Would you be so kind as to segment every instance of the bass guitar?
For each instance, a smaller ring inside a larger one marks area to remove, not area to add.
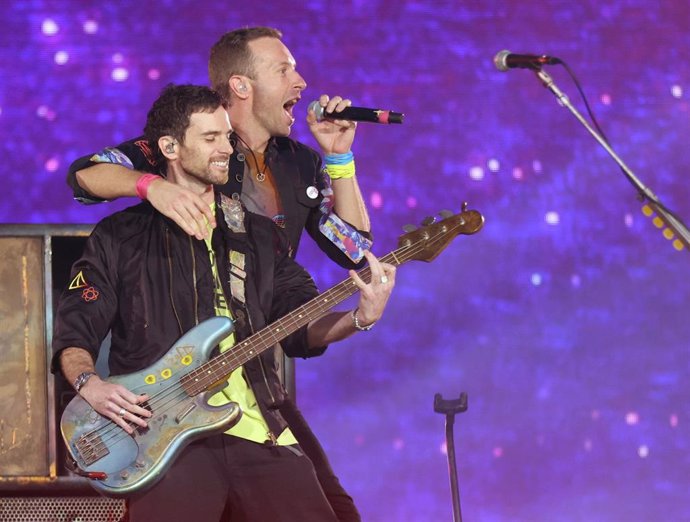
[[[137,394],[148,394],[149,400],[141,405],[153,412],[146,429],[133,425],[135,432],[130,435],[109,419],[100,415],[79,394],[68,404],[61,418],[61,433],[71,458],[73,468],[78,474],[92,478],[91,483],[96,490],[108,496],[125,496],[153,485],[159,480],[182,449],[193,440],[215,432],[225,431],[238,421],[241,411],[236,403],[215,407],[207,402],[234,370],[310,322],[324,315],[333,307],[358,291],[354,281],[348,278],[278,320],[238,343],[230,350],[210,359],[214,347],[234,330],[232,321],[225,317],[215,317],[201,323],[182,336],[160,360],[143,370],[130,374],[111,377],[107,381],[120,384]],[[399,238],[399,247],[380,260],[398,266],[410,260],[433,261],[458,234],[472,235],[482,228],[485,219],[480,213],[464,206],[457,215],[444,211],[440,222],[426,221],[422,227],[407,232]],[[357,272],[366,283],[372,278],[369,266]]]

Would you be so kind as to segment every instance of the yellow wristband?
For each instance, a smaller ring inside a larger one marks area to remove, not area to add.
[[[332,180],[337,179],[343,179],[352,178],[355,174],[355,167],[354,160],[342,165],[326,164],[325,168],[327,173]]]

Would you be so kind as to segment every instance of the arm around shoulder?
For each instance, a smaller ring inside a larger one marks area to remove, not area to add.
[[[142,176],[141,172],[132,170],[121,165],[110,163],[99,163],[75,172],[76,181],[80,187],[90,194],[99,198],[106,200],[116,199],[120,197],[132,197],[137,196],[137,183]]]
[[[95,203],[120,197],[136,195],[136,183],[143,173],[157,171],[148,143],[142,138],[136,138],[122,143],[116,147],[107,147],[96,153],[87,155],[77,159],[69,167],[67,178],[68,185],[72,188],[75,198],[84,203]]]

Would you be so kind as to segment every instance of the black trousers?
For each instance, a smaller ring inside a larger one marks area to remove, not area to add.
[[[337,518],[320,486],[311,460],[302,453],[299,446],[287,447],[269,446],[222,434],[212,436],[193,443],[184,449],[164,476],[154,487],[129,499],[128,512],[130,522],[163,522],[180,521],[203,522],[336,522]]]
[[[340,522],[361,522],[361,517],[352,499],[343,488],[331,467],[324,450],[294,402],[287,397],[278,410],[287,422],[301,447],[312,462],[316,471],[319,482],[331,506]]]

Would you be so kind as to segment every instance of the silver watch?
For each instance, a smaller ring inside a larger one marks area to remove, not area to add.
[[[77,393],[79,393],[81,389],[88,381],[93,375],[96,375],[96,373],[87,371],[82,373],[78,375],[73,384],[73,386]]]

